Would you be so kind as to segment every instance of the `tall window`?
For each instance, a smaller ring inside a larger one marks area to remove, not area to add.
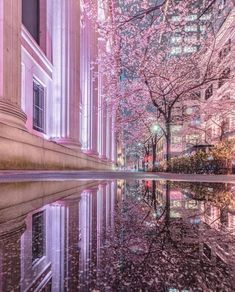
[[[39,37],[40,27],[39,29],[40,21],[40,0],[22,0],[22,22],[32,36],[39,45]]]
[[[180,47],[172,47],[171,52],[172,55],[176,55],[181,53],[182,52],[182,48]]]
[[[228,55],[231,50],[231,39],[229,39],[225,44],[222,49],[219,53],[219,60],[223,59],[224,58]]]
[[[191,25],[186,25],[185,27],[185,31],[188,32],[194,32],[198,30],[198,29],[197,25],[193,24]]]
[[[220,9],[219,13],[222,9],[224,9],[226,5],[226,0],[219,0],[219,11]]]
[[[33,80],[33,129],[34,129],[40,132],[45,133],[45,90],[43,86],[35,80]]]
[[[43,257],[45,253],[45,224],[44,220],[45,216],[44,211],[43,211],[33,214],[32,219],[32,262],[33,264]]]
[[[192,21],[197,20],[197,14],[191,14],[185,17],[187,18],[184,18],[188,21]]]
[[[205,98],[206,100],[210,98],[213,94],[213,84],[212,84],[206,89],[205,94]]]
[[[197,47],[195,46],[185,46],[184,49],[184,53],[192,53],[197,51]]]
[[[230,68],[228,67],[224,69],[219,79],[218,86],[219,88],[224,84],[226,83],[226,80],[230,78]]]
[[[212,256],[211,251],[211,249],[208,245],[204,243],[203,246],[203,252],[207,257],[207,258],[211,259],[211,254]]]

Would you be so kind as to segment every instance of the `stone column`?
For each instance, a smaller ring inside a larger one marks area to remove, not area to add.
[[[0,0],[0,122],[22,129],[26,130],[25,125],[27,117],[21,109],[21,0],[16,1],[14,0]]]
[[[79,267],[79,279],[80,287],[79,291],[88,291],[92,290],[91,288],[95,285],[97,277],[97,223],[97,193],[98,189],[94,188],[95,189],[86,190],[81,194],[81,198],[79,208],[79,218],[80,236],[80,240],[79,244],[80,248]]]
[[[112,118],[111,113],[109,113],[108,120],[108,146],[107,145],[108,149],[108,158],[111,163],[112,159],[112,147],[113,149],[112,141],[113,137],[112,133],[113,129],[112,129],[113,127],[112,122]]]
[[[50,235],[51,253],[52,270],[53,278],[53,284],[52,291],[54,292],[59,291],[63,291],[62,287],[65,282],[64,276],[65,274],[65,248],[66,240],[65,236],[66,214],[66,207],[59,203],[61,202],[57,202],[52,204],[50,208],[51,218],[50,225],[51,223],[51,237]]]
[[[106,185],[107,184],[103,183],[99,185],[99,189],[97,193],[97,282],[98,284],[102,284],[103,280],[103,274],[102,272],[104,269],[106,261],[103,257],[102,249],[105,244],[105,234],[106,212],[105,195]]]
[[[89,31],[89,22],[86,15],[83,15],[83,21],[81,29],[81,40],[80,47],[81,57],[80,72],[82,72],[80,82],[82,83],[80,84],[81,90],[81,112],[82,116],[81,120],[82,126],[81,137],[82,147],[83,151],[89,149],[90,126],[89,113],[89,108],[91,107],[90,103],[90,99],[87,97],[90,97],[90,72],[89,65],[90,61],[89,59],[90,55],[89,48],[89,40],[90,36]]]
[[[100,157],[101,159],[106,160],[107,158],[107,147],[106,143],[107,139],[107,107],[104,103],[102,106],[101,113],[101,153]]]
[[[24,221],[25,217],[21,217],[16,219],[0,225],[0,261],[1,265],[0,284],[0,291],[20,291],[21,269],[21,236],[25,230],[26,226]]]
[[[91,45],[90,43],[91,49],[92,70],[91,73],[92,78],[91,83],[92,81],[91,88],[92,90],[90,114],[91,124],[91,139],[90,148],[87,152],[93,155],[98,155],[98,66],[97,62],[98,52],[98,35],[94,24],[92,24],[92,28],[90,33],[92,34]]]
[[[68,1],[66,0],[59,0],[54,2],[53,17],[54,17],[53,30],[53,57],[55,70],[54,107],[55,111],[54,116],[54,132],[56,133],[56,137],[51,137],[59,143],[76,150],[80,149],[79,117],[80,105],[80,2],[75,0]]]
[[[115,125],[115,118],[113,115],[112,120],[112,159],[111,159],[113,163],[116,163],[117,161],[117,144],[116,140]]]
[[[108,132],[107,129],[108,111],[108,107],[105,100],[106,92],[105,90],[106,86],[105,81],[105,77],[102,73],[102,66],[103,65],[99,64],[98,71],[99,71],[98,80],[98,133],[99,145],[98,149],[99,153],[99,157],[104,160],[108,159],[107,158],[107,136]],[[99,51],[98,53],[101,57],[104,52],[105,52],[106,48],[106,44],[103,40],[99,40],[98,45]]]
[[[62,251],[65,255],[64,268],[65,266],[64,273],[64,287],[65,291],[74,291],[78,290],[79,284],[79,251],[78,247],[79,241],[79,200],[80,202],[79,194],[77,194],[77,198],[67,198],[62,201],[65,207],[65,217],[66,215],[65,224],[65,243],[64,250]]]
[[[98,37],[95,25],[85,14],[84,16],[83,25],[81,29],[81,69],[82,74],[81,81],[82,108],[82,130],[83,128],[82,137],[83,151],[88,154],[93,155],[98,155],[98,100],[98,79],[97,75],[98,71],[98,64],[97,66],[96,61],[98,54]]]
[[[99,71],[98,78],[98,153],[101,158],[102,152],[102,78],[100,70],[100,64],[98,67],[98,73]]]

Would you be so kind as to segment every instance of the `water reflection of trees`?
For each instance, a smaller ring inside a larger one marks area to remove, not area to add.
[[[235,200],[234,191],[233,185],[229,184],[219,183],[208,183],[202,182],[204,183],[197,182],[191,183],[193,182],[173,182],[172,186],[180,190],[186,195],[196,200],[209,201],[215,202],[217,204],[224,204],[228,205],[232,204]]]
[[[228,186],[220,185],[187,185],[151,181],[136,185],[136,193],[134,194],[134,184],[127,188],[126,199],[119,202],[116,208],[116,217],[115,230],[111,233],[106,245],[103,256],[108,262],[108,266],[102,271],[105,281],[104,286],[110,286],[111,290],[122,291],[133,291],[137,289],[151,289],[151,291],[166,291],[170,288],[199,291],[234,291],[233,262],[230,246],[234,246],[234,238],[230,236],[230,230],[213,228],[213,222],[207,223],[206,218],[209,204],[215,206],[218,202],[218,207],[224,209],[229,204],[230,200],[222,198],[222,193],[228,193]],[[178,216],[174,216],[171,196],[176,190],[180,191],[182,204],[178,209]],[[195,201],[194,209],[187,210],[184,203],[191,199]],[[231,256],[223,257],[226,253]]]
[[[230,216],[233,220],[235,218],[233,214],[235,214],[235,190],[234,186],[230,184],[216,183],[200,183],[180,182],[176,182],[178,183],[173,183],[174,187],[181,190],[184,195],[196,201],[201,201],[202,209],[201,207],[203,213],[200,215],[204,215],[204,217],[213,217],[213,222],[210,223],[216,223],[216,221],[220,221],[220,225],[223,225],[229,227],[228,217]],[[233,227],[234,223],[235,222],[231,222]],[[214,209],[214,215],[212,213]]]

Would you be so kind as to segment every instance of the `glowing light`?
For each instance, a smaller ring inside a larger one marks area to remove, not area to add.
[[[100,21],[104,21],[105,19],[105,14],[103,5],[103,1],[101,0],[99,0],[98,3],[98,20]]]
[[[157,124],[152,126],[152,131],[153,133],[157,133],[161,131],[161,129],[159,125]]]

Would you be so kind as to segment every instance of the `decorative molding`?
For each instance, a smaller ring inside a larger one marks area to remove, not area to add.
[[[46,72],[51,79],[52,79],[53,70],[53,66],[45,54],[33,38],[24,26],[25,25],[22,25],[21,36],[21,41],[22,47],[34,61],[36,61],[41,68]]]
[[[52,270],[51,263],[48,263],[47,265],[37,277],[33,282],[25,291],[42,291],[46,286],[52,278],[52,273],[51,268]]]
[[[2,123],[12,126],[14,126],[21,129],[26,130],[25,124],[27,119],[27,117],[25,113],[21,110],[19,106],[12,104],[3,100],[0,100],[0,115],[1,119],[0,119]]]
[[[23,234],[23,233],[26,229],[26,225],[25,220],[26,216],[22,216],[7,222],[1,223],[0,228],[0,240],[3,240],[8,239],[11,237],[16,237],[19,235]]]

